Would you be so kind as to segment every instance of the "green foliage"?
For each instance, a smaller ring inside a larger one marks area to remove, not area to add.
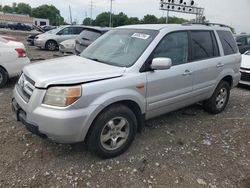
[[[158,22],[158,18],[156,16],[152,15],[148,15],[150,14],[147,15],[146,14],[142,20],[142,23],[145,24],[157,24]]]
[[[121,26],[122,25],[126,25],[128,18],[129,17],[125,14],[121,12],[117,15],[115,15],[111,18],[113,19],[112,24],[113,27]]]
[[[94,21],[90,19],[92,18],[86,18],[84,19],[82,24],[87,26],[91,26],[93,22]]]
[[[8,13],[13,13],[13,11],[12,7],[11,7],[7,5],[5,5],[2,9],[3,12]]]
[[[16,6],[16,10],[15,11],[16,13],[25,14],[31,15],[32,9],[30,5],[28,4],[22,3],[18,3]]]
[[[47,4],[43,5],[42,5],[38,7],[32,9],[32,16],[34,17],[48,19],[50,20],[50,24],[53,25],[59,25],[64,23],[64,20],[62,16],[61,18],[60,12],[55,6],[51,5],[45,5]]]
[[[96,18],[93,24],[91,25],[95,25],[105,27],[105,26],[107,27],[109,26],[109,22],[110,14],[108,12],[104,12],[100,14],[96,17]],[[112,15],[112,18],[114,18],[114,15]]]
[[[116,27],[124,25],[144,24],[165,24],[166,22],[166,17],[162,17],[158,19],[156,16],[152,15],[145,15],[143,19],[141,20],[140,20],[136,17],[129,17],[125,14],[122,12],[118,13],[120,14],[112,14],[112,27]],[[108,27],[109,25],[110,13],[108,12],[103,12],[97,16],[95,20],[92,20],[92,23],[90,18],[86,18],[83,20],[83,24],[86,25],[92,25],[97,26]],[[189,21],[182,18],[174,17],[169,17],[168,22],[170,23],[181,24]]]
[[[50,20],[50,24],[53,25],[60,25],[65,24],[64,19],[60,14],[60,11],[54,6],[45,4],[35,8],[32,8],[29,4],[23,3],[13,3],[12,6],[13,7],[6,5],[3,8],[1,5],[0,10],[6,13],[13,13],[26,14],[34,17],[48,19]]]
[[[136,17],[132,17],[128,18],[128,19],[126,23],[126,25],[130,25],[139,24],[142,22]]]

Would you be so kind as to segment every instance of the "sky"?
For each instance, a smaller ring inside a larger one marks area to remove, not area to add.
[[[237,33],[245,32],[250,34],[250,25],[249,21],[250,15],[250,0],[194,0],[197,5],[205,8],[205,16],[210,22],[226,24],[235,28]],[[91,0],[45,0],[41,1],[35,0],[0,0],[0,4],[5,5],[10,5],[14,2],[22,2],[27,3],[34,7],[38,6],[42,4],[52,4],[60,10],[62,15],[66,21],[69,21],[69,5],[71,6],[73,19],[80,23],[86,16],[90,17],[90,4]],[[158,17],[166,16],[166,12],[159,10],[159,4],[160,0],[113,0],[113,12],[116,13],[122,12],[126,13],[130,17],[136,17],[143,18],[144,15],[148,14],[152,14]],[[106,11],[110,11],[110,0],[93,0],[93,18],[100,13]],[[170,16],[175,16],[182,17],[188,19],[196,18],[194,16],[178,13],[170,13]],[[187,2],[190,0],[186,0]]]

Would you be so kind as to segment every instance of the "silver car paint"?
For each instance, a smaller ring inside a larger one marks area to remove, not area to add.
[[[40,63],[39,65],[29,66],[24,69],[24,73],[36,82],[36,88],[28,104],[22,99],[15,88],[14,95],[18,103],[27,113],[27,121],[38,126],[40,131],[46,134],[52,139],[58,142],[65,143],[83,141],[92,123],[98,114],[106,107],[116,102],[127,100],[137,103],[142,113],[146,115],[146,120],[160,115],[206,99],[210,97],[218,84],[224,76],[232,76],[234,81],[233,86],[238,83],[240,76],[239,70],[241,58],[240,54],[228,56],[224,56],[220,40],[218,45],[222,56],[217,58],[189,63],[182,65],[172,67],[168,70],[163,70],[139,73],[139,70],[162,38],[168,33],[173,31],[188,30],[229,30],[221,27],[193,26],[169,25],[165,26],[161,25],[149,25],[145,26],[142,25],[138,26],[128,26],[124,28],[133,28],[158,29],[159,33],[157,36],[133,66],[128,68],[123,68],[106,65],[82,58],[73,56]],[[46,92],[46,88],[51,85],[73,84],[76,83],[81,83],[82,87],[82,97],[71,106],[64,108],[59,108],[43,105],[42,101]],[[139,89],[136,87],[139,84],[145,84],[145,88]],[[186,70],[190,70],[190,74],[184,74]],[[222,67],[218,66],[222,63]],[[218,39],[217,33],[216,38]]]
[[[41,48],[45,48],[46,42],[50,40],[52,40],[56,41],[58,45],[62,42],[69,39],[74,39],[79,35],[63,35],[51,34],[50,32],[46,32],[46,33],[41,34],[37,36],[38,38],[37,40],[35,37],[34,41],[34,45]],[[84,27],[82,26],[63,26],[61,30],[62,30],[68,27]],[[59,30],[58,32],[60,32]]]

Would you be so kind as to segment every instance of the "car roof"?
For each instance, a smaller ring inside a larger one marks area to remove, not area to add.
[[[228,30],[226,31],[230,30],[227,26],[221,25],[200,24],[141,24],[139,25],[131,25],[118,27],[118,28],[127,29],[141,29],[156,30],[161,31],[159,30],[170,29],[182,30],[185,29],[198,29],[207,30],[211,29]]]

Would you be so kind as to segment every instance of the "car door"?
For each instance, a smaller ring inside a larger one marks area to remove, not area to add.
[[[174,32],[166,35],[159,44],[154,51],[151,58],[163,57],[172,59],[172,67],[167,70],[159,70],[151,71],[147,72],[147,111],[147,118],[151,118],[168,112],[182,107],[190,104],[190,98],[192,98],[193,76],[193,66],[189,62],[189,50],[188,31],[183,31],[179,32]]]
[[[194,72],[193,91],[194,99],[197,101],[207,98],[211,92],[217,82],[218,77],[223,69],[223,64],[222,57],[219,56],[219,49],[217,41],[215,35],[214,31],[209,31],[190,31],[190,35],[192,50],[192,63],[195,68]]]
[[[73,31],[73,27],[67,27],[63,29],[59,32],[59,38],[58,36],[57,42],[60,43],[66,40],[74,38]]]

